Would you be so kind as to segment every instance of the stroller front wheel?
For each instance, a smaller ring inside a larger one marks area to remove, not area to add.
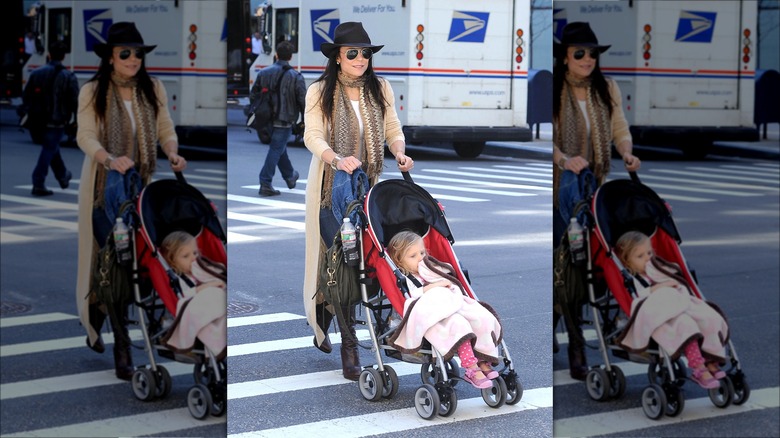
[[[206,418],[210,413],[212,406],[212,398],[209,390],[205,385],[197,384],[188,390],[187,399],[188,410],[193,417],[199,420]]]
[[[419,387],[415,393],[414,403],[415,409],[419,416],[424,419],[429,420],[436,416],[439,412],[440,408],[440,399],[437,391],[433,385],[425,384]]]
[[[594,400],[601,402],[606,400],[610,397],[611,391],[610,379],[605,369],[601,368],[593,368],[587,373],[585,382],[586,384],[586,388],[590,397]]]
[[[150,401],[155,397],[157,385],[154,373],[149,368],[140,368],[135,370],[131,378],[132,390],[137,399],[144,401]]]
[[[372,368],[366,368],[360,373],[358,381],[360,391],[362,395],[366,400],[374,402],[382,398],[384,390],[384,380],[379,370]]]
[[[489,407],[496,409],[504,405],[507,398],[507,388],[503,379],[499,377],[491,380],[492,384],[492,387],[483,389],[481,391],[482,398]]]
[[[666,411],[667,407],[667,400],[663,389],[658,384],[651,384],[643,390],[641,399],[642,409],[646,416],[651,419],[656,420],[662,417]]]
[[[725,408],[730,405],[734,396],[734,389],[729,376],[727,376],[719,380],[720,385],[719,387],[708,390],[708,394],[711,401],[717,408]]]

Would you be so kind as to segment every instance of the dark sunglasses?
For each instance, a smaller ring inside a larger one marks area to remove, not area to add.
[[[370,48],[364,48],[360,49],[350,49],[344,52],[347,59],[349,60],[353,60],[357,57],[359,52],[361,53],[363,57],[367,60],[371,59],[373,52]]]
[[[586,49],[578,49],[574,51],[573,56],[575,60],[580,60],[584,57],[586,53]],[[592,59],[598,59],[600,53],[598,49],[596,48],[593,48],[589,49],[589,54]]]
[[[136,58],[140,60],[144,60],[145,52],[143,48],[137,48],[133,50],[129,49],[124,49],[120,51],[118,55],[121,60],[127,60],[130,56],[133,51],[134,53]]]

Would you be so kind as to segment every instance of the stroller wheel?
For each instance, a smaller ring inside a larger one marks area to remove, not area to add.
[[[646,416],[651,419],[656,420],[662,417],[666,411],[667,402],[665,394],[662,388],[656,384],[651,384],[643,390],[641,399],[642,409]]]
[[[457,408],[458,400],[456,391],[449,385],[445,383],[437,385],[437,390],[439,394],[440,403],[439,406],[438,415],[442,417],[448,417],[452,415]]]
[[[358,381],[360,391],[364,398],[369,401],[377,401],[382,397],[384,389],[383,381],[384,381],[380,372],[374,368],[365,368],[360,375]]]
[[[609,379],[610,383],[609,390],[609,397],[615,399],[619,399],[624,394],[626,386],[626,380],[625,376],[623,372],[618,366],[612,365],[609,373]]]
[[[164,367],[158,364],[157,368],[157,372],[155,377],[156,385],[156,394],[158,398],[166,398],[170,394],[172,387],[172,380],[168,370]]]
[[[518,381],[517,376],[513,370],[508,374],[503,374],[499,377],[504,380],[505,385],[507,389],[506,394],[506,405],[513,405],[519,402],[522,398],[523,392],[523,388],[522,384]]]
[[[188,410],[193,417],[199,420],[206,418],[210,413],[212,405],[212,397],[207,387],[201,384],[197,384],[188,390],[187,399]]]
[[[734,396],[734,389],[731,380],[728,375],[719,381],[720,385],[718,388],[709,389],[708,394],[711,401],[717,408],[725,408],[730,405]]]
[[[608,399],[611,394],[610,383],[610,379],[606,370],[602,368],[593,368],[587,373],[585,381],[587,390],[589,395],[592,399],[600,402]]]
[[[682,390],[679,386],[672,384],[664,385],[665,394],[667,402],[665,414],[670,417],[676,417],[683,411],[685,403],[684,394]]]
[[[750,395],[750,388],[745,378],[744,374],[739,370],[735,375],[729,375],[730,380],[731,378],[733,389],[733,398],[732,403],[735,405],[740,405],[745,403],[748,399]]]
[[[383,398],[391,399],[395,396],[398,391],[399,387],[399,382],[397,374],[393,368],[385,364],[384,369],[384,377],[383,382],[384,382],[382,394]]]
[[[436,416],[440,409],[440,399],[437,390],[431,385],[425,384],[419,387],[415,393],[414,403],[415,409],[419,416],[424,419],[429,420]]]
[[[482,398],[489,407],[496,408],[503,406],[507,398],[507,386],[502,378],[491,379],[492,387],[483,389],[481,390]]]
[[[156,396],[156,383],[154,374],[149,368],[137,368],[133,374],[131,379],[132,389],[136,398],[142,401],[150,401]]]

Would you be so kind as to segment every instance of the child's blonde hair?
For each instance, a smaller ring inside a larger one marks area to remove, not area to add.
[[[635,248],[649,239],[649,237],[643,233],[638,231],[629,231],[620,236],[615,245],[615,250],[618,257],[621,262],[626,267],[628,257]]]
[[[180,249],[185,245],[195,240],[195,237],[188,233],[183,231],[173,231],[165,237],[160,246],[160,250],[167,263],[173,268],[178,271],[173,265],[173,260]]]
[[[387,251],[392,261],[404,274],[408,274],[407,270],[401,266],[400,260],[403,256],[413,244],[422,239],[422,237],[416,233],[411,231],[401,231],[392,237],[388,243]]]

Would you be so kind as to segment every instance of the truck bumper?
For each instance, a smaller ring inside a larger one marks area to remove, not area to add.
[[[531,141],[533,136],[530,128],[520,127],[475,127],[453,126],[404,126],[403,130],[407,143],[440,142],[467,143],[475,142],[498,141]]]

